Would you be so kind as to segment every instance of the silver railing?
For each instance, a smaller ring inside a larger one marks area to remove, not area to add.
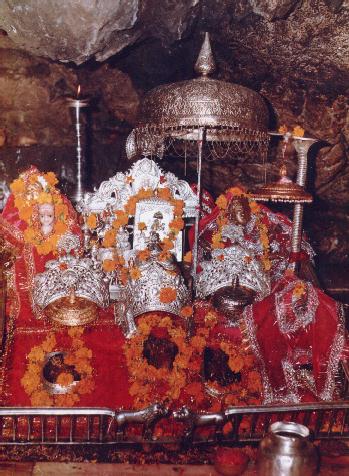
[[[140,411],[129,412],[92,408],[22,408],[4,407],[0,409],[0,445],[128,445],[144,443],[166,444],[173,443],[188,445],[198,445],[216,443],[241,443],[258,442],[265,434],[270,424],[278,420],[299,422],[309,427],[314,439],[349,439],[349,402],[330,402],[324,403],[271,406],[237,407],[230,408],[220,413],[196,413],[185,407],[166,416],[156,415],[151,407]],[[164,437],[156,437],[155,427],[157,423],[165,420],[169,423],[176,421],[182,422],[182,427],[178,432],[178,424],[176,435]],[[141,414],[146,414],[148,418],[140,418]]]

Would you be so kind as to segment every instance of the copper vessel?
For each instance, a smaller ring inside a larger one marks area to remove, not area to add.
[[[312,443],[308,440],[309,434],[308,428],[300,424],[291,422],[275,422],[270,426],[268,434],[264,437],[260,444],[257,465],[259,476],[312,476],[317,473],[318,459],[316,449]]]
[[[245,306],[252,303],[256,293],[251,289],[240,285],[238,276],[235,276],[231,286],[225,286],[214,293],[212,297],[212,303],[214,307],[228,318],[231,326],[238,326],[238,322],[242,311]]]

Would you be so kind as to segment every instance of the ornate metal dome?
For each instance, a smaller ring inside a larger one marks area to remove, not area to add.
[[[195,71],[200,75],[198,78],[160,86],[147,93],[143,101],[140,116],[140,121],[135,130],[135,138],[138,148],[141,141],[144,150],[154,150],[154,140],[157,144],[157,155],[162,139],[176,139],[194,141],[198,141],[198,132],[199,128],[205,128],[205,140],[223,143],[227,145],[234,143],[239,145],[235,148],[239,152],[245,153],[254,150],[264,155],[268,145],[268,139],[267,130],[269,117],[267,107],[262,97],[257,93],[243,86],[215,79],[208,77],[215,71],[215,64],[207,32],[195,66]]]

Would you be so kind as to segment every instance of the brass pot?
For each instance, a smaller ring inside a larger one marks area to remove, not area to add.
[[[316,449],[312,443],[308,440],[309,434],[308,428],[302,425],[291,422],[276,422],[270,426],[268,434],[263,439],[260,444],[257,462],[258,476],[312,476],[317,473],[318,459]]]

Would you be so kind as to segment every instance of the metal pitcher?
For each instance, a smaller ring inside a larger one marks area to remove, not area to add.
[[[259,476],[312,476],[317,473],[318,463],[318,457],[316,449],[313,444],[309,441],[309,429],[303,425],[291,422],[276,422],[270,426],[268,434],[262,440],[260,444],[257,465]]]

